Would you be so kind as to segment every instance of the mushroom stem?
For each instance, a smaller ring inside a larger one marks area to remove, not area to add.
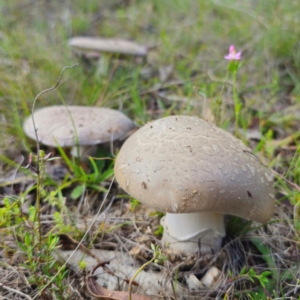
[[[212,251],[218,251],[221,247],[222,239],[225,235],[225,231],[223,215],[218,213],[204,212],[198,213],[191,213],[175,214],[167,213],[166,216],[161,219],[161,224],[164,228],[164,233],[162,239],[163,245],[169,245],[170,248],[181,251],[193,253],[197,252],[199,250],[203,253],[208,253]]]
[[[97,149],[97,145],[88,145],[84,146],[76,146],[72,147],[71,152],[70,152],[73,157],[77,157],[84,161],[88,161],[88,156],[92,156],[95,155]]]
[[[98,61],[97,65],[96,76],[99,77],[107,77],[109,68],[110,61],[111,59],[111,55],[108,53],[102,53],[101,56]]]

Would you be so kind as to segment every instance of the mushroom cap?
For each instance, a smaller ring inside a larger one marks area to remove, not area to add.
[[[55,147],[59,145],[63,147],[79,145],[81,146],[98,144],[125,138],[134,130],[135,124],[126,116],[121,112],[113,109],[105,108],[82,106],[52,106],[35,110],[34,117],[39,140],[42,144]],[[23,127],[25,134],[36,141],[35,133],[31,115],[24,122]]]
[[[88,52],[86,51],[99,52],[116,53],[121,54],[139,56],[146,56],[148,51],[146,47],[137,44],[131,41],[120,39],[110,39],[90,37],[74,37],[69,40],[69,46],[70,46],[78,51],[81,51]]]
[[[234,215],[263,223],[269,220],[273,214],[274,206],[274,199],[272,183],[272,175],[269,169],[264,166],[241,141],[225,131],[197,117],[181,116],[170,116],[147,124],[135,132],[122,146],[115,163],[115,172],[116,180],[125,191],[143,203],[158,210],[173,213],[212,212]]]

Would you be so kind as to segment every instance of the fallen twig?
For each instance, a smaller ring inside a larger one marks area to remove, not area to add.
[[[8,287],[5,285],[1,283],[0,282],[0,287],[11,292],[19,295],[26,298],[26,299],[31,300],[33,299],[28,295],[18,290]]]

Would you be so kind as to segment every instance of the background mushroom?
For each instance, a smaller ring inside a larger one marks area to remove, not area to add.
[[[111,55],[119,55],[140,56],[145,57],[148,51],[146,47],[137,44],[131,41],[120,39],[110,39],[90,37],[74,37],[69,40],[69,46],[77,52],[84,53],[99,53],[102,55],[98,61],[99,63],[97,71],[99,75],[107,75],[107,71]]]
[[[107,108],[80,106],[51,106],[36,110],[34,114],[38,137],[40,142],[45,145],[55,147],[58,145],[62,147],[74,147],[73,155],[78,152],[76,148],[81,147],[79,155],[81,155],[85,152],[87,147],[98,144],[109,142],[116,140],[122,140],[132,133],[135,128],[135,124],[129,118],[119,111]],[[31,115],[24,122],[23,127],[25,134],[32,139],[36,138]]]
[[[115,163],[115,175],[118,182],[125,191],[143,203],[156,209],[167,213],[162,222],[164,226],[163,243],[175,249],[188,252],[196,252],[201,244],[201,253],[219,250],[225,232],[223,214],[229,214],[264,223],[268,221],[273,214],[274,202],[271,173],[241,141],[227,132],[196,117],[182,116],[170,116],[147,124],[134,133],[122,146]]]

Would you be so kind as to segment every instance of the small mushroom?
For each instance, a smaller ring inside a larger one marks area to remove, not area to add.
[[[217,283],[220,282],[222,276],[222,272],[217,268],[215,266],[211,266],[207,271],[200,281],[194,274],[187,274],[186,277],[186,282],[188,287],[192,290],[196,290],[208,288],[215,288],[217,287]]]
[[[120,39],[110,39],[90,37],[74,37],[69,40],[69,46],[77,52],[82,53],[101,53],[101,57],[99,61],[98,71],[99,75],[107,75],[108,65],[109,65],[110,57],[113,55],[140,56],[145,57],[148,51],[147,47],[139,45],[131,41]]]
[[[222,275],[222,273],[217,267],[213,266],[212,267],[211,266],[202,278],[201,277],[201,281],[206,287],[210,288],[214,287],[219,280]]]
[[[117,140],[123,140],[133,132],[135,125],[129,118],[119,111],[107,108],[92,107],[84,106],[58,106],[60,105],[42,108],[35,111],[34,116],[39,142],[45,145],[55,147],[58,145],[62,147],[73,147],[73,154],[76,153],[76,147],[81,146],[80,155],[86,151],[85,145],[88,148],[93,145],[100,144]],[[32,139],[36,140],[35,132],[31,115],[24,122],[23,127],[25,134]]]
[[[182,116],[170,116],[147,124],[135,132],[122,146],[115,163],[115,172],[116,180],[125,191],[143,203],[158,210],[166,212],[166,216],[162,220],[164,231],[162,240],[164,244],[181,251],[194,253],[200,248],[201,253],[219,250],[225,233],[223,215],[229,214],[263,223],[267,222],[273,214],[274,206],[273,183],[272,174],[241,141],[225,131],[196,117]]]

